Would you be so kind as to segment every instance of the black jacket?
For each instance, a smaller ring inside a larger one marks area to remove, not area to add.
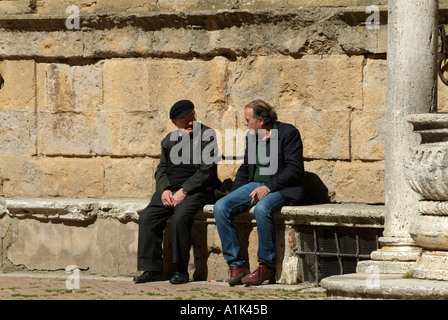
[[[220,182],[217,176],[217,168],[216,159],[210,160],[218,153],[216,135],[214,130],[202,124],[198,123],[201,127],[201,135],[195,140],[192,135],[186,140],[189,144],[190,155],[182,154],[183,159],[187,161],[188,165],[192,165],[193,169],[190,176],[181,186],[187,194],[198,192],[208,192],[219,186]],[[160,197],[164,190],[172,188],[172,183],[169,178],[169,170],[178,164],[172,158],[171,157],[172,148],[177,145],[176,151],[180,149],[178,144],[181,143],[181,137],[177,129],[164,138],[161,143],[161,158],[155,174],[156,186],[156,192]],[[203,157],[203,150],[207,147],[205,153],[209,152],[210,157]],[[173,141],[172,135],[180,139]],[[196,158],[192,155],[196,153]]]
[[[276,170],[269,175],[266,184],[269,189],[273,192],[279,191],[284,198],[288,201],[290,205],[298,205],[303,201],[304,193],[303,180],[304,174],[303,147],[300,132],[293,126],[287,123],[277,122],[277,135],[271,135],[271,150],[269,159],[271,164]],[[249,148],[250,145],[254,146],[256,135],[248,133],[246,137],[246,148],[243,163],[238,170],[232,187],[232,191],[254,180],[255,168],[254,156],[251,155],[253,161],[250,161],[249,153],[255,152],[255,148]],[[277,152],[272,152],[273,140],[277,138],[278,148]]]

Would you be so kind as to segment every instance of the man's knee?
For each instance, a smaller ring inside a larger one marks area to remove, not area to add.
[[[139,225],[145,225],[151,222],[151,216],[149,207],[147,207],[140,213],[139,218]]]
[[[226,209],[228,206],[226,203],[226,202],[225,198],[222,198],[216,202],[213,207],[213,212],[215,219],[222,219],[227,217]]]
[[[271,217],[272,213],[272,208],[260,202],[256,204],[256,205],[253,212],[256,219],[258,218],[262,218]]]
[[[176,229],[177,228],[191,227],[194,221],[194,215],[188,213],[182,212],[177,212],[172,216],[171,221],[172,226]]]

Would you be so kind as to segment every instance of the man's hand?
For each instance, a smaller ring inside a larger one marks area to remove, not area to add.
[[[171,191],[169,190],[165,190],[162,194],[162,195],[161,199],[163,204],[164,205],[168,207],[174,207],[175,205],[173,199],[173,195]]]
[[[179,203],[183,201],[186,197],[186,195],[183,191],[183,189],[179,189],[172,197],[172,200],[174,204],[173,206],[175,206]]]
[[[250,196],[252,199],[251,204],[257,203],[259,201],[263,198],[269,193],[269,189],[265,186],[263,185],[259,187],[258,187],[251,192]]]

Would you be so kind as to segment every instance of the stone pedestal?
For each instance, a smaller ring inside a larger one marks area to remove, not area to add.
[[[414,242],[424,250],[412,269],[414,277],[422,279],[448,280],[448,114],[436,114],[418,114],[410,116],[406,119],[414,126],[414,131],[421,136],[421,144],[411,149],[411,153],[405,167],[405,173],[407,181],[410,187],[425,199],[418,203],[419,214],[412,222],[409,232]]]
[[[357,274],[331,277],[322,280],[321,284],[331,298],[358,299],[448,299],[448,282],[435,280],[448,280],[448,114],[430,113],[436,111],[435,96],[435,66],[436,62],[438,1],[402,0],[389,0],[388,76],[387,121],[388,139],[386,145],[386,208],[384,237],[380,239],[383,248],[371,254],[372,260],[358,264]],[[403,273],[413,270],[413,279],[404,278]],[[414,127],[413,133],[408,124]]]

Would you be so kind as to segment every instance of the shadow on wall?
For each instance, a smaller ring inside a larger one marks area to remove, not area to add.
[[[330,203],[330,197],[328,189],[318,175],[314,173],[310,172],[305,172],[304,175],[305,198],[303,204],[306,205],[316,204],[323,203]]]

